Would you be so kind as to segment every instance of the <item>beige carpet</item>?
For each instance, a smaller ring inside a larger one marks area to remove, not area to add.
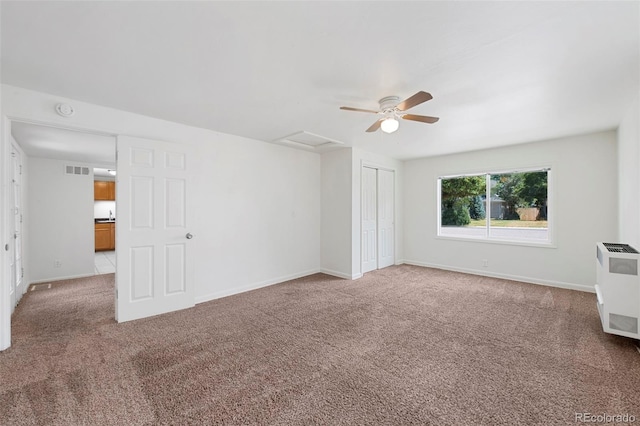
[[[113,275],[58,282],[29,291],[13,315],[13,347],[0,354],[0,423],[55,425],[257,424],[488,425],[575,424],[575,413],[640,415],[640,357],[633,340],[604,334],[600,326],[592,294],[404,265],[369,273],[357,281],[340,280],[321,274],[198,305],[193,309],[123,324],[114,323]]]

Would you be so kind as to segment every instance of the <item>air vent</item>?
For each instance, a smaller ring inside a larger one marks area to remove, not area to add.
[[[88,167],[82,166],[66,165],[65,168],[65,174],[70,175],[80,175],[89,176],[90,172]]]
[[[637,334],[638,332],[638,318],[622,315],[611,313],[609,315],[609,326],[611,329]]]
[[[620,253],[631,253],[636,254],[639,252],[638,251],[634,249],[634,248],[627,244],[609,243],[602,243],[607,249],[609,252]]]

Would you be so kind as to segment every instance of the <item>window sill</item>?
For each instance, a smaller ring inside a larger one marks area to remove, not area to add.
[[[436,235],[435,239],[442,240],[466,242],[484,243],[504,245],[519,246],[542,248],[556,249],[557,247],[554,242],[544,241],[535,241],[513,240],[493,238],[477,237],[451,236]]]

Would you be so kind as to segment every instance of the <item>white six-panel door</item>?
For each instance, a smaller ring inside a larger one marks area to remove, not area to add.
[[[116,250],[117,269],[116,276],[116,320],[120,322],[137,319],[190,307],[195,305],[191,244],[193,220],[192,195],[189,191],[190,174],[188,153],[185,146],[130,137],[118,137],[117,179],[116,190],[117,201]]]
[[[389,266],[395,264],[394,241],[394,172],[365,166],[362,170],[361,182],[362,192],[361,215],[361,228],[362,236],[361,247],[362,273]]]

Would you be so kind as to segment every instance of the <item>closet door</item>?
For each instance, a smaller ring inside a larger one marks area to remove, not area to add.
[[[361,183],[362,185],[362,221],[361,225],[362,235],[361,247],[362,265],[362,273],[368,272],[377,269],[377,187],[377,170],[369,167],[363,167]]]
[[[390,266],[395,263],[394,248],[394,172],[380,169],[377,169],[377,257],[378,269]]]

